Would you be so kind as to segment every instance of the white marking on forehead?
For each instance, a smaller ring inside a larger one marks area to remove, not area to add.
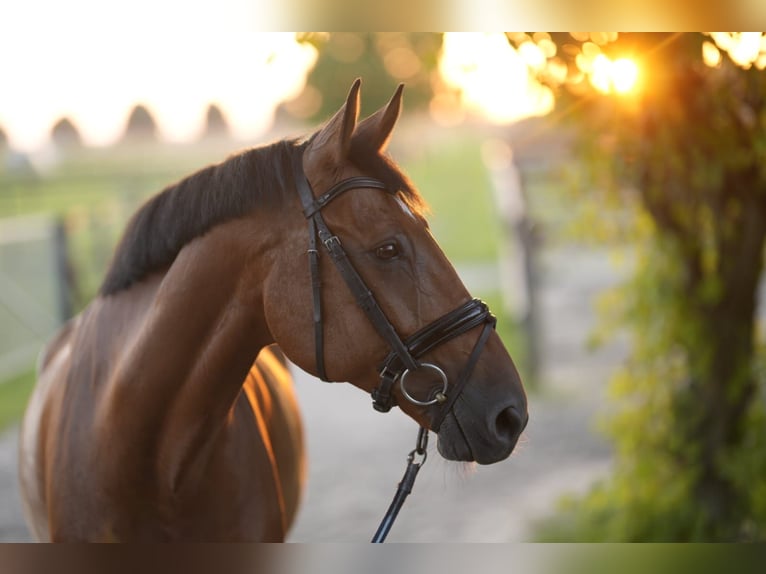
[[[414,220],[416,220],[417,219],[405,202],[401,199],[401,197],[397,195],[395,198],[396,201],[400,207],[408,216]]]

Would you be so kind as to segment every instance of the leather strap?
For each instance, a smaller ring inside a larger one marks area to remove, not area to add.
[[[384,183],[376,179],[368,177],[353,177],[342,181],[335,185],[327,192],[317,198],[311,203],[304,203],[304,214],[306,218],[310,218],[317,213],[337,197],[346,191],[357,188],[373,188],[387,190]]]
[[[403,341],[377,302],[374,296],[349,259],[338,237],[331,232],[321,214],[321,210],[346,191],[361,188],[380,189],[391,192],[381,180],[367,177],[353,177],[340,182],[316,198],[302,168],[302,153],[293,155],[293,172],[304,214],[308,222],[309,240],[308,255],[312,289],[316,366],[319,377],[328,382],[324,356],[323,325],[319,261],[318,238],[361,308],[379,334],[392,349],[380,368],[381,383],[372,393],[374,408],[381,412],[388,412],[396,402],[392,394],[393,386],[405,370],[415,371],[420,365],[416,360],[438,346],[480,325],[485,325],[457,382],[447,393],[447,399],[437,414],[431,427],[437,431],[469,379],[490,334],[495,328],[496,320],[485,303],[475,298],[421,329]]]
[[[310,267],[312,274],[312,286],[319,284],[318,260],[316,265],[312,262],[316,248],[316,237],[318,236],[356,300],[376,330],[406,367],[415,370],[419,365],[411,355],[380,307],[374,296],[349,260],[338,237],[331,233],[322,216],[321,210],[342,193],[351,189],[364,187],[387,190],[384,183],[376,179],[365,177],[355,177],[344,180],[316,199],[302,168],[302,157],[296,153],[293,160],[295,182],[303,208],[304,214],[309,222],[310,245],[309,250]],[[313,314],[315,326],[315,339],[317,371],[322,380],[329,380],[324,366],[321,303],[321,295],[319,287],[313,287]]]
[[[309,219],[309,245],[308,252],[309,268],[312,286],[313,316],[316,355],[316,366],[318,374],[322,380],[327,381],[328,379],[325,366],[324,355],[323,330],[321,296],[321,279],[319,271],[319,256],[316,239],[316,227],[313,219]]]
[[[468,361],[459,378],[457,383],[454,388],[449,390],[447,394],[448,400],[441,405],[437,415],[433,421],[431,427],[434,432],[438,432],[446,416],[452,409],[456,400],[460,396],[472,373],[489,336],[494,330],[496,326],[496,319],[492,315],[492,319],[485,324],[484,328],[473,349]]]
[[[494,328],[496,320],[485,303],[478,299],[473,299],[460,307],[429,324],[406,339],[405,344],[411,355],[418,359],[434,348],[484,323]],[[381,383],[372,393],[374,409],[380,412],[388,412],[394,405],[393,386],[407,367],[401,363],[395,353],[390,353],[384,361],[381,367]],[[462,384],[459,391],[453,389],[448,391],[448,397],[452,397],[462,391]],[[480,353],[483,342],[479,348],[476,354]]]

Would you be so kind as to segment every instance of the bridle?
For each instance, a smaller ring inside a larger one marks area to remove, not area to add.
[[[397,381],[406,400],[421,406],[439,405],[439,410],[430,427],[436,432],[462,392],[497,321],[484,302],[474,299],[447,313],[403,340],[386,316],[374,296],[349,259],[337,235],[333,234],[322,217],[322,209],[346,191],[363,188],[379,189],[394,195],[397,190],[391,190],[380,180],[369,177],[351,177],[336,184],[320,196],[315,196],[302,168],[302,153],[295,153],[293,160],[293,174],[309,229],[309,241],[308,254],[312,288],[316,367],[321,380],[328,381],[324,358],[323,327],[319,265],[318,238],[359,305],[377,332],[387,343],[391,350],[380,366],[380,385],[372,392],[373,406],[378,412],[388,412],[396,402],[392,390]],[[417,360],[437,347],[480,325],[484,327],[455,385],[450,388],[447,376],[438,365]],[[422,401],[414,398],[408,391],[405,384],[409,374],[420,369],[428,369],[439,375],[443,385]]]

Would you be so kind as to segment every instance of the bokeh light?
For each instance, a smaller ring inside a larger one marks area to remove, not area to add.
[[[492,122],[501,124],[513,122],[525,117],[545,114],[553,108],[553,94],[548,88],[539,84],[530,77],[529,66],[544,65],[545,56],[534,44],[517,51],[502,33],[445,33],[439,67],[442,79],[448,87],[458,91],[460,100],[465,107],[480,114]]]

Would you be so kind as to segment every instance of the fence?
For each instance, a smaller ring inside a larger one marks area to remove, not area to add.
[[[66,232],[62,221],[51,216],[37,215],[0,219],[0,382],[31,369],[40,350],[57,329],[73,312],[72,282]]]

